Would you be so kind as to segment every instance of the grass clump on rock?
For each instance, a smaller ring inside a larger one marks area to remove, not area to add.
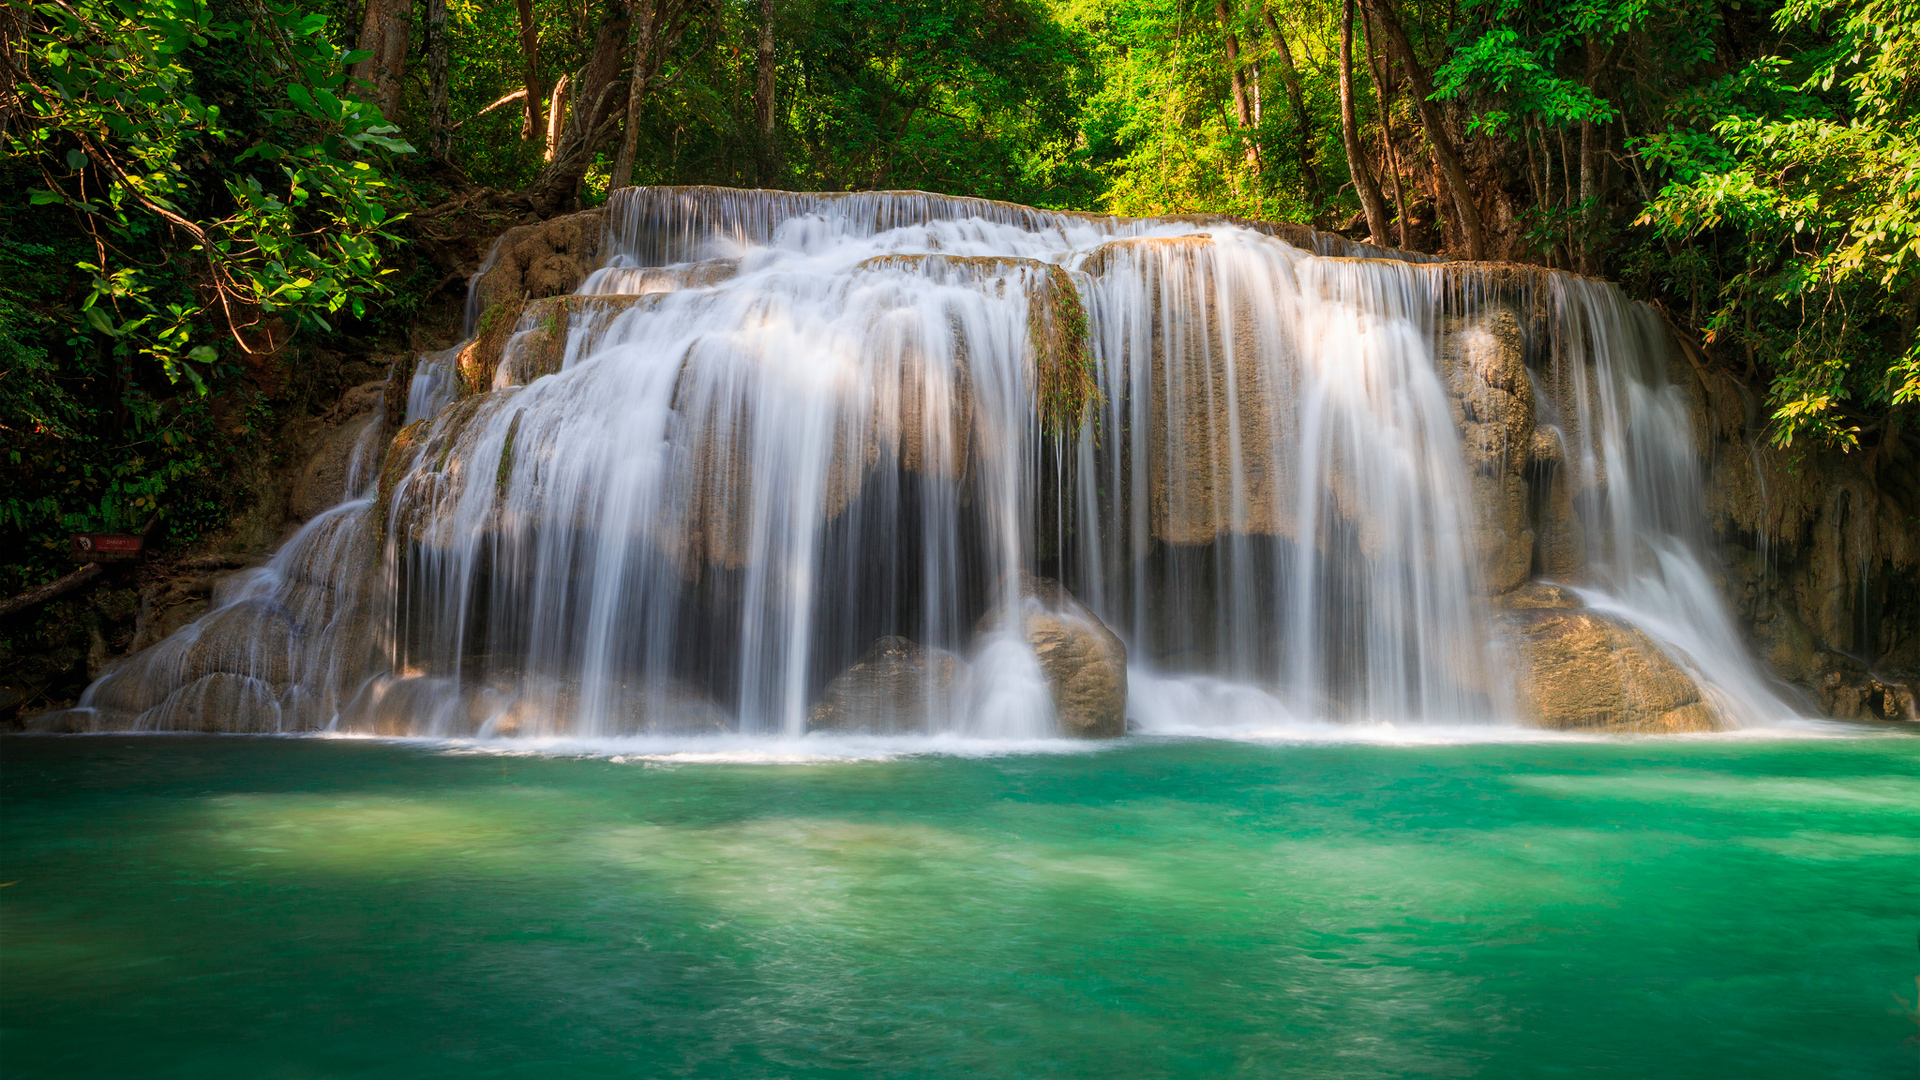
[[[1045,280],[1029,310],[1029,333],[1035,352],[1035,390],[1043,430],[1054,435],[1079,429],[1088,410],[1100,400],[1084,307],[1071,277],[1063,267],[1049,266]]]

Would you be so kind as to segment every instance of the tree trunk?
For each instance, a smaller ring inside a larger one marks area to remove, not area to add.
[[[1598,274],[1598,260],[1594,247],[1600,228],[1600,206],[1603,196],[1604,178],[1600,170],[1601,143],[1604,137],[1603,129],[1588,119],[1580,124],[1580,199],[1579,214],[1581,225],[1579,269],[1584,274]],[[1603,60],[1596,36],[1589,34],[1586,40],[1586,78],[1588,89],[1598,93],[1597,83]]]
[[[521,139],[535,138],[542,130],[540,114],[541,92],[539,87],[538,66],[539,35],[532,0],[516,0],[523,61],[523,81],[526,91]]]
[[[572,77],[564,75],[556,82],[548,108],[545,151],[543,160],[550,162],[554,159],[564,128],[565,113]]]
[[[525,193],[534,212],[543,217],[556,213],[572,201],[598,147],[612,132],[621,100],[622,85],[618,80],[629,22],[628,8],[618,4],[609,4],[609,20],[601,25],[588,61],[573,78],[568,91],[574,105],[556,143],[552,159]]]
[[[1317,218],[1324,210],[1324,197],[1312,158],[1313,138],[1312,125],[1305,104],[1300,80],[1291,50],[1270,9],[1263,8],[1262,14],[1280,64],[1283,80],[1298,127],[1300,144],[1299,151],[1302,173],[1309,189],[1309,195]]]
[[[371,88],[368,98],[390,122],[399,116],[405,61],[407,57],[412,7],[411,0],[368,0],[358,43],[360,49],[372,54],[354,64],[350,71],[351,78],[364,82]]]
[[[1352,46],[1355,0],[1345,0],[1341,26],[1339,69],[1339,84],[1342,138],[1351,177],[1361,201],[1368,224],[1370,241],[1379,244],[1387,244],[1386,209],[1380,190],[1369,173],[1358,134],[1357,119],[1352,83]]]
[[[754,103],[757,161],[757,182],[763,188],[772,182],[774,170],[773,149],[776,62],[774,32],[774,0],[760,0],[761,21],[757,52],[757,79]]]
[[[638,136],[639,120],[651,75],[650,62],[658,29],[658,18],[661,0],[640,0],[634,5],[638,29],[633,50],[621,145],[612,170],[610,190],[630,186]]]
[[[448,71],[450,44],[448,40],[446,0],[427,0],[427,24],[429,39],[428,59],[429,75],[429,104],[430,154],[438,160],[447,161],[450,156],[449,76]]]
[[[52,582],[47,583],[0,602],[0,618],[34,608],[82,587],[101,575],[104,569],[101,563],[90,563]]]
[[[1396,234],[1398,246],[1404,249],[1409,248],[1408,212],[1400,168],[1392,136],[1390,108],[1391,92],[1391,57],[1376,54],[1373,46],[1376,39],[1370,20],[1364,20],[1367,26],[1368,40],[1367,50],[1369,67],[1374,79],[1382,145],[1382,165],[1391,180],[1396,216]]]
[[[1244,76],[1240,63],[1240,51],[1237,37],[1231,28],[1232,11],[1228,0],[1215,0],[1215,14],[1222,30],[1224,47],[1230,78],[1230,87],[1238,125],[1242,132],[1247,165],[1257,171],[1259,166],[1258,146],[1248,133],[1255,125]]]
[[[1433,88],[1393,9],[1392,0],[1365,0],[1392,52],[1399,61],[1412,87],[1422,122],[1466,238],[1469,258],[1485,258],[1484,229],[1458,154],[1436,103],[1432,101]]]

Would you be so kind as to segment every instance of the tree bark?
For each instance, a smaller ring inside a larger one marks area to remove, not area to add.
[[[532,0],[516,0],[523,62],[523,81],[526,91],[521,139],[535,138],[542,130],[540,111],[542,96],[539,86],[538,64],[539,38]]]
[[[448,14],[445,0],[427,0],[427,27],[429,38],[428,58],[429,76],[429,106],[430,154],[441,161],[449,160],[451,135],[449,108],[449,85],[448,68],[450,47],[447,31]]]
[[[774,31],[774,0],[760,0],[761,21],[758,40],[756,93],[754,98],[757,166],[757,182],[763,188],[772,182],[774,171],[773,148],[776,61]]]
[[[1324,198],[1312,157],[1313,132],[1299,76],[1290,47],[1270,10],[1263,7],[1262,14],[1280,64],[1282,77],[1297,124],[1300,144],[1299,152],[1303,176],[1308,186],[1310,199],[1317,217],[1324,209]]]
[[[638,29],[634,46],[621,145],[613,167],[609,190],[630,186],[634,159],[636,153],[639,121],[651,74],[650,65],[658,23],[658,15],[662,0],[638,0],[634,7]]]
[[[634,7],[634,17],[638,24],[631,64],[621,145],[613,166],[610,189],[630,186],[637,145],[639,122],[645,100],[665,64],[667,57],[691,24],[694,11],[691,0],[638,0]]]
[[[544,160],[550,162],[554,159],[562,133],[571,82],[571,77],[564,75],[556,82],[548,108],[546,139]]]
[[[552,159],[525,192],[533,211],[542,217],[558,212],[573,199],[598,147],[611,135],[622,98],[618,77],[630,21],[627,7],[616,3],[609,5],[609,18],[601,25],[588,61],[570,81],[572,108],[556,142]]]
[[[399,116],[404,70],[411,27],[411,0],[368,0],[357,45],[371,54],[355,63],[350,71],[351,78],[367,83],[370,88],[369,99],[389,121],[395,121]]]
[[[1339,65],[1339,84],[1342,138],[1351,177],[1358,193],[1368,224],[1370,241],[1380,244],[1387,244],[1386,210],[1383,198],[1367,167],[1357,128],[1357,117],[1352,84],[1352,46],[1355,0],[1345,0],[1342,17]]]
[[[1390,108],[1391,94],[1391,56],[1377,55],[1374,49],[1375,34],[1368,20],[1368,61],[1374,80],[1382,144],[1382,164],[1391,180],[1396,216],[1396,234],[1398,246],[1404,249],[1409,248],[1408,212],[1400,166],[1392,136]]]
[[[1469,259],[1485,258],[1485,242],[1482,222],[1458,154],[1437,105],[1432,101],[1433,87],[1393,9],[1392,0],[1365,0],[1391,51],[1399,61],[1412,87],[1425,131],[1433,149],[1467,243]]]
[[[1258,146],[1248,133],[1255,126],[1244,76],[1240,63],[1240,49],[1237,37],[1231,28],[1232,11],[1228,0],[1215,0],[1215,14],[1222,30],[1224,47],[1230,78],[1230,87],[1238,125],[1241,130],[1247,164],[1257,171],[1259,164]]]
[[[1580,149],[1579,182],[1581,233],[1579,249],[1579,271],[1586,274],[1595,274],[1598,270],[1594,246],[1600,226],[1599,210],[1604,179],[1599,168],[1603,132],[1594,122],[1587,120],[1580,123]],[[1600,46],[1596,36],[1589,34],[1586,39],[1586,79],[1588,88],[1597,92],[1597,83],[1602,65]]]

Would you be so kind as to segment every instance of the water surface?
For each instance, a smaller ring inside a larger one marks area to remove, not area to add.
[[[340,739],[146,737],[3,740],[0,1016],[7,1076],[518,1077],[1888,1077],[1920,1075],[1913,1006],[1920,920],[1920,740],[1885,737],[1390,744],[1137,739],[1095,750],[969,755],[889,752],[833,762],[778,748],[577,756]]]

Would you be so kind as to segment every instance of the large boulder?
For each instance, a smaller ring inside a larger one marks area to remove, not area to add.
[[[1694,680],[1641,631],[1617,619],[1591,610],[1556,605],[1522,607],[1499,616],[1518,660],[1517,690],[1522,714],[1540,727],[1564,730],[1665,733],[1717,730],[1720,725]]]
[[[940,719],[954,715],[965,684],[965,665],[953,654],[896,636],[880,637],[862,657],[832,681],[809,715],[808,730],[876,734],[920,733],[935,729]]]
[[[1534,559],[1535,535],[1530,526],[1528,469],[1536,441],[1533,390],[1526,367],[1521,321],[1509,307],[1495,307],[1477,315],[1452,321],[1444,335],[1438,363],[1449,394],[1449,406],[1460,434],[1472,489],[1476,537],[1488,589],[1496,595],[1510,591],[1527,581]]]
[[[511,228],[501,236],[470,284],[470,306],[477,314],[503,302],[545,298],[574,292],[606,259],[607,217],[604,207]]]
[[[1027,576],[1022,579],[1021,629],[1049,685],[1060,732],[1070,737],[1087,738],[1121,737],[1126,734],[1127,656],[1125,643],[1058,582],[1046,578]]]

